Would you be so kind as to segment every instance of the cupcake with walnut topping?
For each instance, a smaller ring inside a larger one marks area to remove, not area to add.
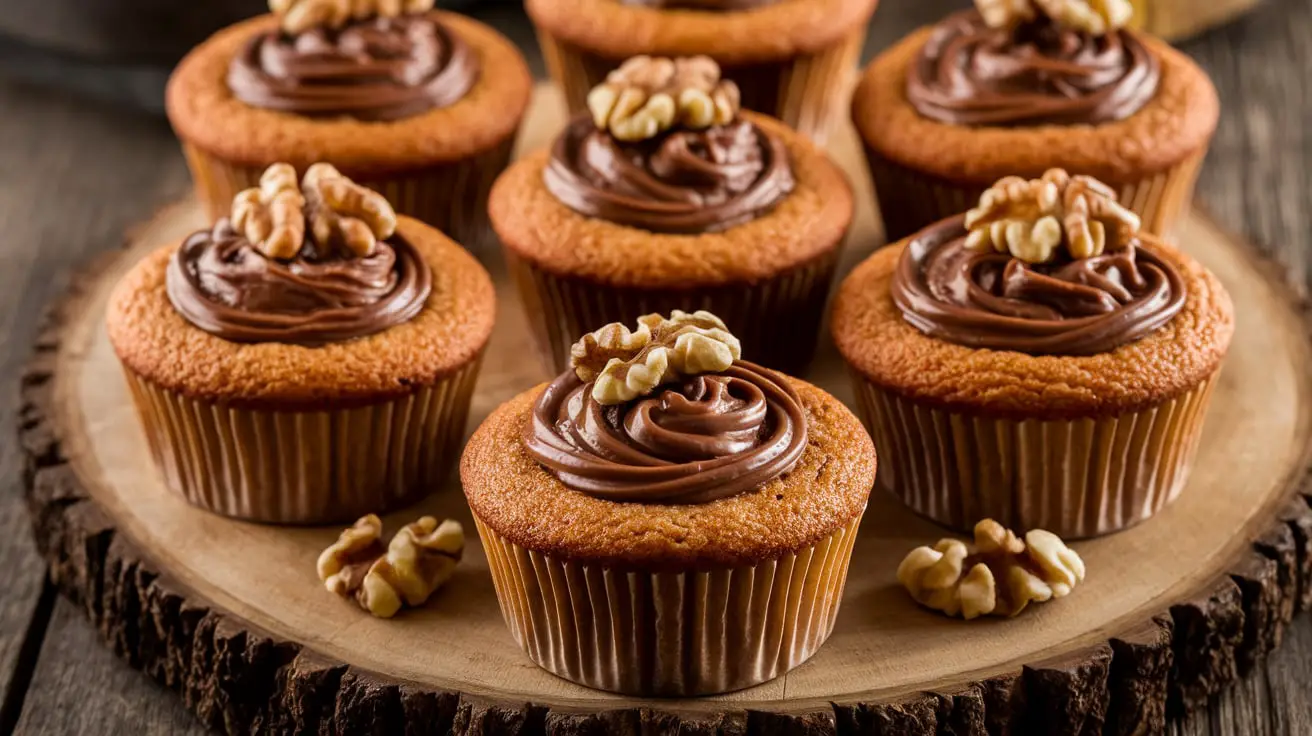
[[[531,76],[517,48],[493,29],[459,15],[432,10],[434,0],[270,0],[274,14],[254,18],[221,31],[184,58],[170,79],[167,97],[168,116],[181,141],[200,194],[214,219],[223,215],[237,192],[255,185],[264,169],[275,162],[289,162],[302,174],[313,162],[330,162],[351,178],[384,194],[400,213],[422,220],[470,246],[486,238],[486,196],[493,180],[505,167],[531,93]]]
[[[1219,118],[1219,100],[1207,75],[1186,56],[1155,39],[1124,28],[1134,14],[1128,0],[976,0],[977,10],[956,13],[935,26],[917,31],[878,57],[865,71],[852,102],[852,116],[865,145],[889,239],[901,239],[939,220],[969,209],[985,189],[1004,176],[1036,177],[1054,167],[1097,178],[1115,188],[1124,204],[1139,213],[1148,232],[1168,238],[1191,198],[1196,179]]]
[[[1098,181],[1055,170],[1034,181],[1012,177],[997,182],[966,215],[947,219],[871,256],[843,282],[835,302],[832,329],[837,346],[851,368],[861,411],[884,457],[879,482],[916,511],[963,532],[984,517],[1021,530],[1043,528],[1064,537],[1087,537],[1117,531],[1151,517],[1179,494],[1188,479],[1209,399],[1234,329],[1231,300],[1217,278],[1189,257],[1139,229],[1139,217],[1119,204],[1112,189]]]
[[[554,372],[566,368],[572,341],[598,323],[631,323],[643,314],[682,308],[706,309],[719,314],[753,354],[770,367],[796,371],[808,362],[843,239],[853,218],[853,198],[845,176],[809,141],[770,118],[739,111],[739,91],[708,58],[669,59],[638,57],[627,62],[589,95],[590,115],[575,118],[550,148],[515,163],[495,184],[489,205],[492,224],[502,242],[544,360]]]
[[[109,300],[108,338],[122,363],[153,455],[167,485],[198,506],[236,518],[277,523],[316,523],[347,520],[410,502],[437,488],[457,456],[482,351],[491,333],[496,303],[490,278],[468,253],[436,230],[394,213],[382,195],[359,186],[326,164],[313,165],[300,183],[292,166],[279,163],[264,173],[259,187],[238,194],[226,219],[146,257],[121,280]]]
[[[635,331],[614,323],[584,336],[573,348],[570,368],[552,382],[523,393],[494,411],[470,439],[461,462],[461,479],[489,560],[495,585],[510,631],[532,660],[554,674],[591,687],[637,695],[690,696],[737,690],[777,677],[810,657],[828,637],[837,613],[853,544],[875,475],[875,448],[855,417],[839,401],[814,386],[740,359],[740,343],[713,314],[674,312],[669,318],[646,314]]]

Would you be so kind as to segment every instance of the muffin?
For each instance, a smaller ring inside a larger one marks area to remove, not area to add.
[[[419,219],[470,247],[488,238],[485,210],[488,189],[509,161],[517,130],[530,98],[532,80],[519,50],[491,28],[459,15],[432,10],[433,0],[405,2],[406,13],[396,14],[402,3],[354,2],[339,0],[270,0],[277,14],[257,17],[222,30],[189,54],[174,71],[167,89],[167,114],[182,144],[199,193],[213,219],[224,215],[237,192],[255,186],[262,172],[274,162],[289,162],[302,174],[313,162],[330,162],[348,176],[383,194],[400,213]]]
[[[490,564],[501,608],[513,636],[535,663],[553,673],[589,687],[642,696],[694,696],[736,690],[775,678],[809,658],[829,636],[841,600],[850,554],[876,472],[875,449],[857,419],[836,399],[812,385],[742,360],[740,343],[713,314],[674,312],[667,318],[654,314],[640,318],[636,332],[612,323],[580,339],[569,368],[549,384],[525,392],[495,410],[471,437],[461,461],[461,479]]]
[[[541,48],[552,76],[563,89],[571,113],[584,111],[587,93],[628,57],[646,55],[673,57],[706,54],[715,60],[742,91],[744,107],[772,115],[822,143],[841,111],[877,0],[527,0],[525,6],[537,29]]]
[[[1221,282],[1193,259],[1140,229],[1139,217],[1116,202],[1114,190],[1095,180],[1054,169],[1038,180],[1002,179],[966,215],[949,218],[869,257],[842,283],[834,305],[832,334],[851,371],[861,414],[883,456],[879,484],[924,516],[964,533],[985,517],[1020,531],[1041,528],[1065,538],[1084,538],[1120,530],[1149,518],[1179,495],[1189,475],[1209,399],[1233,332],[1232,304]]]
[[[915,32],[877,58],[865,71],[852,102],[852,115],[865,147],[889,241],[907,237],[924,227],[970,208],[994,181],[1013,174],[1034,179],[1052,167],[1100,179],[1118,191],[1121,202],[1141,215],[1146,232],[1168,238],[1191,198],[1198,172],[1219,119],[1219,101],[1209,78],[1189,58],[1160,41],[1122,27],[1133,14],[1127,0],[1088,4],[1085,0],[1023,0],[1013,3],[976,0],[977,8],[952,15],[938,25]]]
[[[715,62],[705,57],[672,60],[644,57],[628,61],[589,95],[590,114],[574,118],[552,146],[515,162],[495,183],[489,204],[492,224],[504,247],[511,274],[522,296],[541,356],[553,374],[566,369],[573,340],[599,323],[632,322],[644,314],[684,307],[717,312],[759,360],[773,368],[797,373],[810,359],[841,245],[853,218],[853,198],[845,176],[809,141],[771,118],[739,111],[739,94],[733,82],[721,80]]]
[[[300,183],[289,163],[269,167],[258,188],[241,192],[233,203],[230,217],[147,256],[116,285],[107,308],[108,336],[125,372],[152,453],[167,486],[198,506],[230,517],[263,522],[307,524],[345,521],[411,503],[437,487],[456,460],[482,352],[493,327],[495,300],[490,277],[465,250],[434,229],[395,213],[382,196],[357,185],[326,164],[312,165]]]

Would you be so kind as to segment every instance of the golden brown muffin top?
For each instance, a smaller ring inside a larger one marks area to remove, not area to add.
[[[395,398],[412,392],[416,386],[433,384],[467,364],[479,354],[489,338],[495,318],[495,296],[489,275],[464,249],[433,228],[406,217],[398,217],[398,231],[432,269],[432,291],[422,311],[412,320],[366,337],[314,347],[275,343],[239,343],[227,341],[193,326],[176,311],[166,292],[166,268],[178,245],[166,245],[147,256],[122,278],[111,295],[106,316],[109,339],[119,357],[130,370],[168,389],[187,395],[237,403],[275,404],[281,407],[312,406],[324,401],[365,403]]]
[[[720,232],[685,235],[656,233],[581,215],[560,202],[547,188],[542,177],[551,152],[539,151],[512,165],[494,184],[488,208],[493,227],[509,251],[546,271],[615,286],[654,288],[704,287],[773,277],[839,247],[850,225],[854,211],[853,194],[845,176],[813,143],[783,124],[765,116],[743,112],[742,117],[784,141],[797,185],[770,213]]]
[[[1137,113],[1123,120],[1095,125],[1052,125],[1009,127],[962,127],[922,117],[907,99],[907,74],[933,29],[921,28],[875,59],[864,71],[852,102],[852,118],[864,141],[880,155],[903,166],[955,181],[972,182],[987,186],[1003,176],[1037,177],[1053,164],[1107,181],[1139,180],[1146,174],[1164,171],[1202,150],[1214,133],[1219,117],[1219,100],[1210,79],[1188,57],[1155,38],[1136,35],[1161,64],[1161,77],[1156,95]]]
[[[461,479],[472,511],[490,528],[521,547],[557,557],[619,568],[650,570],[679,570],[752,565],[812,546],[862,514],[875,478],[876,460],[873,444],[857,419],[838,400],[806,382],[787,378],[800,395],[808,421],[808,446],[794,470],[754,491],[702,504],[660,505],[606,501],[569,489],[530,457],[523,445],[522,434],[533,405],[545,386],[526,391],[495,410],[475,432],[461,459]]]
[[[521,55],[513,45],[490,27],[456,14],[433,11],[438,20],[460,36],[477,58],[481,72],[473,86],[457,103],[396,121],[371,123],[347,117],[317,118],[253,107],[235,98],[226,83],[230,62],[251,38],[276,28],[279,20],[266,14],[223,29],[192,51],[175,70],[168,84],[166,103],[170,121],[180,138],[215,156],[238,163],[261,166],[271,160],[286,161],[302,170],[319,161],[329,161],[356,177],[455,161],[492,147],[514,134],[529,101],[533,82]]]
[[[535,23],[556,38],[608,58],[621,59],[640,54],[667,56],[708,55],[725,64],[744,64],[774,61],[821,50],[847,34],[862,28],[874,11],[877,0],[781,0],[747,11],[710,12],[686,10],[667,10],[624,4],[615,0],[526,0],[525,7]]]
[[[1170,399],[1191,390],[1217,370],[1229,346],[1234,327],[1233,303],[1219,280],[1194,259],[1148,235],[1140,234],[1141,245],[1177,268],[1188,292],[1182,310],[1166,326],[1146,337],[1106,353],[1089,356],[1036,356],[1017,352],[974,349],[927,336],[907,323],[889,293],[896,267],[909,239],[878,251],[861,264],[842,282],[834,303],[832,331],[838,349],[851,366],[873,383],[911,399],[951,410],[1021,418],[1062,418],[1111,415],[1135,410]]]

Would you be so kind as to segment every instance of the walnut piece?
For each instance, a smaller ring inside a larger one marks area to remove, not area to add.
[[[1101,255],[1104,251],[1124,249],[1132,242],[1141,225],[1140,217],[1118,203],[1115,191],[1105,184],[1089,176],[1072,176],[1062,169],[1050,169],[1040,179],[1028,180],[1017,177],[1005,177],[984,192],[977,207],[966,213],[965,224],[969,232],[965,246],[976,251],[997,250],[1031,264],[1044,263],[1053,260],[1063,245],[1070,258],[1078,259]]]
[[[282,30],[288,34],[295,35],[316,27],[341,28],[351,21],[373,17],[394,17],[404,14],[427,12],[434,7],[435,0],[269,0],[270,11],[279,16]]]
[[[391,618],[404,606],[419,607],[451,577],[463,554],[464,534],[461,523],[450,519],[439,522],[434,517],[426,516],[402,528],[393,538],[385,551],[380,542],[382,524],[378,517],[372,514],[358,520],[355,525],[343,531],[337,542],[322,553],[318,562],[318,575],[329,591],[345,597],[352,597],[364,609],[376,617]]]
[[[241,233],[267,257],[279,259],[291,259],[300,251],[305,237],[304,199],[299,188],[295,169],[288,164],[280,163],[270,166],[262,175],[258,187],[244,190],[237,194],[232,204],[231,219],[233,228]]]
[[[608,75],[606,81],[591,90],[587,98],[587,105],[597,128],[610,131],[618,140],[637,141],[649,139],[678,125],[688,129],[702,129],[731,122],[737,114],[740,104],[740,92],[732,81],[722,80],[718,63],[706,56],[673,58],[638,56],[629,59]]]
[[[708,311],[686,312],[674,310],[668,319],[658,314],[650,314],[639,318],[637,331],[631,331],[620,323],[609,324],[583,337],[571,348],[571,366],[582,381],[593,381],[592,397],[602,404],[619,404],[650,393],[658,386],[690,376],[725,370],[741,357],[741,344],[720,319]]]
[[[1058,25],[1077,32],[1086,32],[1096,36],[1106,34],[1124,27],[1133,18],[1133,8],[1129,0],[975,0],[975,4],[986,24],[994,28],[1011,28],[1034,19],[1040,13]]]
[[[907,555],[898,568],[897,578],[918,603],[951,616],[960,616],[968,620],[984,615],[1016,616],[1030,604],[1066,596],[1085,576],[1085,565],[1081,558],[1055,535],[1043,530],[1030,530],[1022,541],[995,521],[986,519],[975,526],[975,547],[973,551],[957,539],[943,539],[933,547],[919,547]]]
[[[353,182],[328,163],[316,163],[308,169],[302,182],[312,235],[316,244],[324,250],[343,246],[356,256],[363,257],[372,253],[378,241],[389,237],[396,231],[397,217],[392,207],[382,195]]]

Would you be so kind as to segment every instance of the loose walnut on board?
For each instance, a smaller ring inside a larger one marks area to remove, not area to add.
[[[656,313],[639,318],[639,328],[633,332],[620,323],[609,324],[583,337],[571,348],[571,366],[582,381],[594,381],[592,397],[602,404],[619,404],[651,392],[658,386],[690,376],[725,370],[741,357],[741,344],[718,317],[705,310],[689,314],[675,309],[668,319]]]
[[[338,540],[321,554],[318,563],[318,574],[328,590],[344,597],[350,597],[374,616],[390,619],[405,606],[420,606],[451,577],[463,554],[464,532],[460,522],[426,516],[402,528],[384,550],[380,541],[382,525],[377,515],[368,515],[343,531]]]
[[[1133,241],[1141,225],[1140,217],[1118,203],[1115,191],[1105,184],[1089,176],[1072,176],[1062,169],[1051,169],[1039,179],[1028,180],[1018,177],[1004,177],[983,193],[977,206],[966,214],[965,225],[969,232],[966,242],[968,248],[981,251],[996,250],[1031,264],[1052,261],[1063,247],[1071,258],[1085,258],[1101,255],[1104,251],[1124,249]]]
[[[394,17],[404,14],[426,12],[434,7],[434,0],[269,0],[270,10],[280,18],[280,24],[284,32],[294,35],[318,27],[339,29],[351,21],[375,17]]]
[[[994,520],[983,520],[975,528],[974,550],[957,539],[942,539],[933,547],[920,547],[908,554],[897,569],[898,580],[918,603],[951,616],[960,616],[968,620],[984,615],[1016,616],[1030,604],[1066,596],[1085,576],[1084,561],[1056,536],[1043,530],[1031,530],[1022,541]]]
[[[688,129],[701,129],[730,122],[736,117],[740,104],[740,92],[732,81],[722,80],[718,63],[706,56],[674,58],[638,56],[629,59],[608,75],[606,81],[591,90],[587,98],[587,105],[597,128],[610,131],[618,140],[639,141],[654,137],[678,125]]]

